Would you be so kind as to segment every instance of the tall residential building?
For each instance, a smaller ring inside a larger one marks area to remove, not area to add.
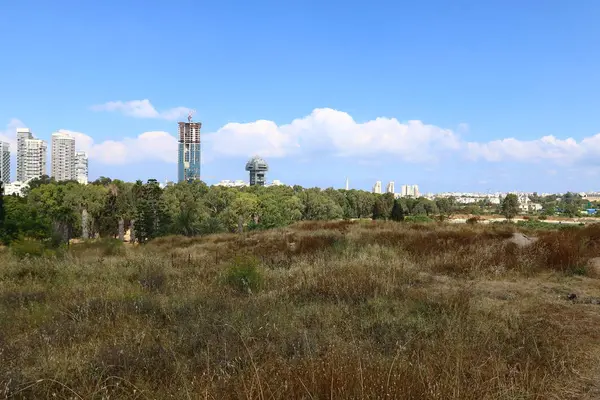
[[[75,154],[75,178],[79,183],[84,185],[88,183],[88,157],[86,152],[82,151],[77,151]]]
[[[403,185],[401,191],[401,196],[406,197],[411,197],[416,198],[420,196],[418,185]]]
[[[394,181],[390,181],[387,186],[386,189],[386,193],[395,193],[395,190]]]
[[[191,112],[188,116],[188,122],[178,122],[179,137],[178,144],[178,182],[193,180],[199,180],[201,177],[200,173],[201,169],[201,148],[200,138],[201,122],[192,122]]]
[[[16,181],[23,182],[26,180],[26,175],[25,161],[27,154],[27,148],[26,141],[34,138],[31,132],[28,128],[17,128],[17,152],[16,175]]]
[[[382,192],[382,186],[381,181],[376,181],[375,185],[373,187],[373,193],[377,194],[381,194]]]
[[[10,147],[9,143],[4,142],[0,142],[0,183],[8,184],[11,180],[10,161]]]
[[[52,134],[51,165],[51,175],[57,181],[76,180],[75,163],[75,138],[67,133],[56,132]]]
[[[33,178],[37,178],[47,174],[46,170],[47,158],[47,143],[40,139],[35,139],[29,129],[23,128],[17,128],[17,181],[21,182],[25,182]]]

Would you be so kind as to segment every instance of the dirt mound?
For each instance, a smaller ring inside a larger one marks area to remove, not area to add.
[[[536,237],[531,237],[519,232],[515,232],[510,239],[507,239],[511,242],[514,243],[518,246],[520,247],[524,247],[528,246],[538,240],[538,238]]]

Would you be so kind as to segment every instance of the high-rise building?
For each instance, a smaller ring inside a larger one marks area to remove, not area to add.
[[[8,184],[11,180],[10,161],[10,147],[9,143],[4,142],[0,142],[0,183]]]
[[[201,145],[200,138],[201,122],[192,122],[192,111],[188,116],[188,122],[178,122],[179,137],[178,144],[178,182],[194,180],[199,180],[201,177],[200,173],[201,169]]]
[[[382,192],[382,186],[381,181],[376,181],[375,185],[373,187],[373,193],[377,194],[381,194]]]
[[[345,190],[348,191],[349,189],[349,178],[346,178],[345,186]]]
[[[28,128],[17,128],[17,152],[16,175],[16,181],[23,182],[25,181],[25,172],[26,170],[25,165],[25,161],[27,152],[27,148],[26,141],[34,138],[31,132]]]
[[[395,193],[394,181],[390,181],[387,186],[386,189],[386,193]]]
[[[411,197],[416,198],[420,196],[418,185],[403,185],[401,189],[401,196],[406,197]]]
[[[76,180],[75,163],[75,138],[67,133],[59,132],[52,133],[51,164],[51,175],[57,181]]]
[[[82,151],[77,151],[75,154],[75,178],[79,183],[84,185],[88,183],[88,157],[86,152]]]
[[[249,184],[252,186],[256,185],[261,186],[265,186],[266,180],[266,173],[268,170],[268,165],[265,160],[264,160],[258,156],[255,156],[247,162],[245,167],[246,171],[249,171]]]
[[[47,143],[43,140],[39,139],[35,139],[29,129],[23,129],[17,129],[17,181],[25,182],[33,178],[37,178],[47,174],[46,170],[47,158]]]

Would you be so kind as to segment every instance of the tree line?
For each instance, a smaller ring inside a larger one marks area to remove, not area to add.
[[[451,198],[434,201],[424,198],[394,198],[393,194],[375,194],[365,191],[277,186],[265,187],[255,186],[236,188],[207,185],[201,181],[176,183],[161,188],[156,180],[129,182],[103,177],[85,186],[73,181],[57,182],[46,176],[31,181],[23,196],[0,196],[0,239],[6,243],[22,238],[67,240],[78,237],[122,237],[124,232],[130,230],[132,239],[141,243],[160,236],[175,234],[190,236],[215,233],[274,228],[305,220],[370,219],[391,219],[399,221],[412,216],[432,216],[440,213],[449,214],[456,208]]]
[[[124,232],[131,231],[131,239],[141,243],[160,236],[175,234],[190,236],[242,230],[266,229],[285,226],[298,221],[309,220],[365,219],[386,220],[422,219],[443,216],[448,217],[454,213],[482,214],[488,212],[500,212],[510,218],[519,213],[516,195],[509,195],[499,207],[485,201],[461,207],[452,197],[431,200],[426,198],[394,198],[394,194],[376,194],[360,190],[325,189],[282,186],[261,187],[255,186],[236,188],[217,186],[208,186],[202,181],[176,183],[161,188],[156,180],[129,182],[102,177],[85,186],[73,181],[57,182],[45,176],[31,181],[23,196],[3,196],[0,191],[0,240],[5,244],[21,238],[48,239],[63,241],[78,237],[123,237]],[[571,192],[561,197],[553,196],[545,198],[532,196],[532,200],[544,204],[543,213],[575,213],[583,207],[582,200]]]

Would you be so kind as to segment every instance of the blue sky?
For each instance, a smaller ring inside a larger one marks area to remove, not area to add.
[[[600,28],[596,23],[600,2],[588,0],[574,2],[546,0],[508,1],[288,1],[201,1],[105,0],[101,2],[23,0],[0,3],[0,140],[13,139],[16,126],[29,126],[37,137],[48,139],[53,131],[68,130],[78,137],[78,147],[90,152],[90,178],[104,175],[128,180],[176,178],[176,123],[189,107],[196,110],[195,119],[203,121],[203,174],[209,183],[224,179],[246,179],[245,160],[256,152],[266,158],[272,168],[268,178],[306,186],[343,187],[346,175],[354,188],[370,188],[375,180],[396,181],[396,185],[418,183],[423,192],[521,190],[554,191],[600,189],[600,135],[600,52]]]

